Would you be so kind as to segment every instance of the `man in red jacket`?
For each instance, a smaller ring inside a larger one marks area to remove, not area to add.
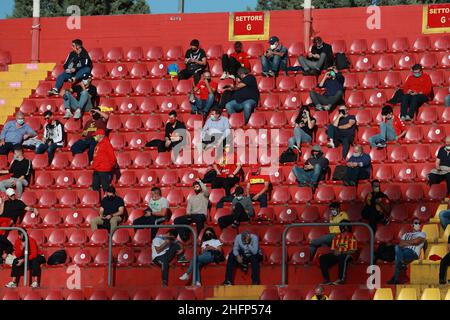
[[[398,116],[394,115],[392,106],[387,105],[383,106],[381,114],[382,116],[382,120],[380,123],[380,133],[368,138],[371,147],[385,148],[388,141],[394,141],[398,140],[403,137],[406,133],[405,129],[405,125],[401,119]]]
[[[113,148],[108,137],[105,136],[105,130],[101,129],[97,129],[95,135],[95,139],[97,140],[97,144],[95,148],[94,153],[92,165],[93,171],[93,181],[92,186],[93,190],[98,190],[101,198],[100,189],[100,185],[105,193],[109,187],[111,182],[113,171],[116,165],[116,159]]]
[[[242,67],[246,68],[247,70],[251,70],[251,68],[246,52],[243,51],[243,47],[242,42],[238,41],[234,43],[234,48],[235,52],[234,52],[229,55],[223,53],[222,60],[222,65],[223,73],[220,79],[223,80],[227,78],[231,78],[231,79],[235,80],[237,76],[237,70]]]
[[[20,232],[19,237],[14,244],[14,250],[13,255],[16,257],[13,262],[11,272],[12,281],[5,285],[5,287],[10,288],[16,288],[18,284],[18,280],[20,276],[23,272],[24,261],[25,255],[25,238],[24,234]],[[29,236],[28,238],[29,246],[29,256],[28,254],[29,267],[31,270],[32,281],[31,288],[39,288],[39,278],[41,274],[41,269],[40,265],[46,262],[45,258],[40,252],[37,244],[35,240]]]

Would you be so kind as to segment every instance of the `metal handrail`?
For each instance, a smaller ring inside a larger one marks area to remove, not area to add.
[[[185,228],[189,229],[193,235],[193,258],[191,263],[196,267],[197,259],[197,234],[193,227],[189,225],[178,225],[172,224],[174,225],[126,225],[118,226],[112,230],[109,235],[108,256],[108,287],[112,286],[112,239],[115,232],[120,229],[148,229],[146,228],[152,229],[156,228],[157,229],[162,228],[164,229]],[[194,266],[193,271],[192,284],[195,285],[195,281],[197,274],[197,268]]]
[[[24,263],[24,286],[27,286],[28,274],[28,263],[29,247],[28,249],[29,242],[29,238],[27,233],[25,229],[18,227],[0,227],[0,230],[10,231],[12,230],[16,230],[24,234],[25,236],[25,244]]]
[[[328,226],[326,227],[333,226],[347,226],[345,225],[354,226],[361,226],[365,227],[369,230],[370,236],[370,261],[371,265],[373,264],[374,252],[374,234],[372,228],[368,224],[359,222],[351,222],[349,223],[298,223],[292,224],[285,226],[282,237],[282,286],[286,286],[286,269],[287,265],[286,260],[287,260],[286,251],[286,236],[289,229],[295,227],[324,226],[322,227]]]

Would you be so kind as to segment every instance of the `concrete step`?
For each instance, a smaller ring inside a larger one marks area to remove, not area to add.
[[[9,71],[19,72],[24,73],[22,72],[37,71],[50,71],[54,69],[55,63],[30,63],[28,64],[15,64],[9,65]]]

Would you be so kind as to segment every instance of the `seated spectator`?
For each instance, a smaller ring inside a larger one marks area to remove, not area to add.
[[[225,107],[229,115],[236,113],[244,112],[245,125],[247,124],[253,111],[257,107],[260,95],[256,79],[254,75],[250,74],[248,70],[244,68],[240,68],[238,71],[238,77],[240,81],[236,86],[229,85],[225,85],[223,90],[229,90],[234,91],[231,100],[227,103],[226,103]]]
[[[230,253],[227,260],[226,272],[224,284],[228,286],[233,284],[233,277],[235,268],[239,265],[244,272],[247,272],[249,262],[252,266],[252,285],[260,285],[260,264],[263,258],[259,244],[258,235],[252,234],[248,231],[244,231],[242,234],[238,234],[235,239],[232,251]]]
[[[91,220],[91,228],[93,231],[97,230],[99,226],[104,229],[110,230],[114,230],[123,220],[122,219],[125,212],[125,206],[124,202],[122,198],[116,195],[116,191],[115,187],[111,186],[107,189],[106,189],[104,198],[101,200],[99,212],[99,216]]]
[[[447,227],[450,223],[450,208],[446,209],[448,210],[444,210],[439,213],[440,223],[444,231]],[[450,206],[450,201],[449,204]]]
[[[186,127],[183,121],[178,120],[176,111],[170,111],[169,115],[168,120],[165,126],[165,140],[155,139],[150,141],[146,143],[146,147],[157,147],[158,152],[165,152],[173,150],[177,145],[179,147],[175,148],[179,151],[181,147],[186,144]]]
[[[311,261],[313,260],[317,249],[322,246],[326,246],[330,247],[335,236],[341,232],[339,226],[329,226],[329,233],[311,241],[310,246],[310,257]],[[336,202],[332,202],[329,206],[330,212],[329,223],[337,224],[344,220],[348,220],[348,214],[340,209],[340,203]]]
[[[430,185],[434,184],[438,184],[443,181],[446,181],[447,187],[447,195],[450,195],[450,136],[445,137],[445,146],[441,147],[438,151],[435,166],[435,168],[431,170],[428,176],[429,183]]]
[[[248,196],[244,196],[244,191],[242,187],[239,186],[235,188],[234,197],[232,200],[232,213],[229,215],[220,217],[218,220],[218,224],[222,230],[231,225],[233,228],[237,228],[241,222],[250,220],[250,218],[254,216],[254,211],[252,203],[252,199]]]
[[[296,165],[293,167],[292,171],[296,178],[299,186],[310,186],[315,189],[317,186],[319,181],[324,179],[326,175],[329,165],[329,161],[325,157],[320,146],[318,145],[314,145],[311,152],[311,157],[306,161],[303,169]]]
[[[13,244],[9,241],[5,235],[0,235],[0,264],[6,264],[8,257],[12,257],[12,256],[14,249]]]
[[[16,114],[16,121],[12,120],[5,123],[0,135],[0,155],[7,155],[17,146],[21,146],[24,141],[30,138],[37,136],[37,134],[29,125],[25,123],[25,118],[24,114],[20,110]]]
[[[182,70],[178,73],[178,80],[188,79],[193,76],[194,80],[194,84],[196,85],[200,82],[201,75],[204,71],[207,65],[207,60],[205,51],[199,47],[200,45],[199,40],[193,39],[190,43],[190,49],[186,50],[185,59],[186,68]]]
[[[94,152],[93,160],[92,164],[93,174],[92,189],[100,192],[100,185],[104,193],[109,189],[112,179],[113,172],[117,162],[113,147],[112,146],[108,137],[105,135],[105,131],[102,129],[97,129],[95,134],[95,138],[97,142]]]
[[[324,294],[324,290],[322,286],[320,285],[318,285],[315,290],[315,294],[312,296],[310,300],[328,300],[329,298],[328,296]]]
[[[349,150],[350,146],[353,142],[355,137],[356,126],[356,119],[354,115],[350,115],[345,105],[339,107],[339,113],[334,120],[332,124],[328,125],[327,132],[329,139],[328,148],[336,148],[342,143],[343,146],[342,151],[342,159],[345,160]]]
[[[345,79],[341,72],[339,72],[335,66],[331,66],[328,70],[324,75],[322,79],[318,85],[318,87],[324,89],[324,93],[322,94],[312,89],[309,94],[312,101],[316,109],[320,111],[323,110],[329,111],[336,105],[341,102],[344,94],[344,85]]]
[[[251,67],[246,52],[242,51],[243,47],[242,42],[238,41],[234,43],[234,52],[229,55],[225,54],[222,55],[222,67],[223,73],[220,79],[223,80],[227,78],[235,79],[237,77],[237,73],[238,69],[242,67],[250,71]]]
[[[223,188],[227,197],[231,194],[231,188],[235,185],[240,181],[240,174],[242,169],[242,165],[240,163],[236,163],[229,155],[229,150],[227,146],[225,149],[225,154],[223,154],[218,162],[213,164],[213,170],[209,171],[204,177],[203,182],[207,183],[211,183],[212,190],[213,189]]]
[[[44,113],[44,117],[46,121],[46,124],[44,128],[44,143],[40,144],[35,150],[36,154],[42,154],[46,151],[48,154],[48,164],[50,165],[54,157],[57,148],[63,148],[66,137],[64,126],[59,120],[53,118],[53,113],[49,110]]]
[[[250,171],[247,176],[247,185],[246,190],[252,201],[258,201],[261,208],[266,208],[268,200],[268,193],[270,185],[270,179],[268,175],[261,174],[261,165],[255,164],[250,167]]]
[[[448,282],[447,279],[447,270],[450,265],[450,235],[447,240],[447,248],[448,252],[442,259],[440,263],[439,276],[439,283],[443,285],[449,283],[450,283],[450,279]]]
[[[11,164],[9,170],[0,170],[0,174],[13,174],[10,178],[6,180],[0,181],[0,191],[5,192],[7,188],[11,188],[15,187],[17,193],[18,199],[21,199],[23,192],[24,187],[29,186],[31,180],[31,176],[33,171],[32,162],[24,157],[23,149],[20,145],[15,147],[14,152],[14,159]]]
[[[334,64],[334,57],[331,45],[326,43],[319,37],[315,37],[313,40],[313,44],[311,50],[306,59],[304,56],[299,56],[298,60],[304,71],[304,74],[309,75],[315,75],[320,74],[320,71],[326,69],[330,67]]]
[[[211,79],[211,75],[209,71],[205,71],[203,74],[203,78],[192,90],[189,95],[189,97],[191,103],[192,109],[191,114],[200,114],[206,117],[214,104],[217,90],[218,86],[218,83]],[[197,98],[194,93],[198,95]]]
[[[79,39],[72,40],[72,50],[68,56],[64,64],[64,72],[60,74],[57,78],[56,82],[55,87],[48,92],[49,96],[58,95],[65,81],[69,81],[70,83],[74,83],[80,81],[85,74],[90,74],[93,66],[91,59],[88,52],[83,46],[83,42]]]
[[[179,279],[185,281],[189,279],[194,267],[196,268],[196,273],[197,277],[194,280],[197,286],[201,286],[201,280],[200,269],[204,266],[213,262],[219,263],[225,260],[222,248],[222,242],[218,238],[213,228],[206,228],[201,241],[201,253],[197,257],[197,263],[195,267],[192,260],[188,269]]]
[[[17,198],[14,189],[8,188],[6,191],[7,199],[3,202],[0,197],[0,227],[9,227],[21,223],[25,214],[27,211],[32,212],[36,217],[38,214],[38,210],[30,206],[28,206],[22,201]],[[6,234],[5,230],[0,230],[0,235],[2,236]]]
[[[143,216],[134,220],[132,225],[158,225],[164,222],[169,220],[170,214],[169,204],[168,200],[164,197],[162,197],[161,189],[158,187],[153,187],[151,190],[151,199],[149,200],[148,207],[144,212]],[[151,238],[153,239],[156,235],[158,231],[158,228],[151,228]]]
[[[100,108],[94,106],[91,110],[92,119],[88,120],[84,126],[82,134],[82,138],[76,141],[71,147],[71,151],[73,155],[82,153],[88,150],[88,154],[89,162],[92,163],[93,159],[94,152],[97,142],[94,137],[97,129],[103,129],[106,133],[107,127],[107,123],[109,116],[107,113],[100,111]]]
[[[82,80],[79,85],[72,86],[69,90],[65,90],[62,95],[64,102],[65,113],[64,118],[67,119],[73,116],[75,120],[76,119],[80,119],[84,112],[90,111],[93,107],[97,105],[96,101],[98,98],[97,89],[92,83],[92,74],[84,74]],[[76,94],[76,99],[72,94],[72,93]],[[74,114],[71,113],[75,110]]]
[[[183,254],[183,248],[180,243],[176,240],[178,235],[177,231],[174,229],[170,229],[167,233],[163,235],[159,235],[154,238],[152,242],[152,261],[161,267],[162,275],[162,286],[165,287],[169,284],[168,283],[169,267],[170,263],[176,256],[178,257],[177,261],[181,263],[184,262],[188,262]]]
[[[294,137],[288,138],[288,147],[291,149],[296,149],[299,157],[301,154],[301,145],[303,142],[310,143],[312,142],[313,133],[316,128],[316,119],[311,116],[309,107],[305,106],[302,106],[298,115],[295,120]]]
[[[377,224],[381,223],[385,225],[389,223],[389,216],[390,212],[389,203],[389,199],[387,195],[381,191],[379,179],[371,181],[372,191],[367,194],[365,201],[365,205],[362,211],[362,218],[363,218],[369,221],[369,224],[375,235],[377,228]]]
[[[218,108],[213,108],[210,116],[206,121],[203,128],[201,133],[203,149],[207,149],[217,147],[222,143],[225,145],[227,139],[230,139],[231,135],[230,125],[228,118],[222,116],[222,110]]]
[[[5,285],[5,287],[10,288],[17,288],[19,281],[19,277],[23,274],[25,251],[29,250],[28,259],[28,265],[31,271],[32,282],[30,286],[32,288],[39,288],[39,279],[41,275],[41,267],[40,265],[46,262],[45,258],[41,253],[38,247],[36,240],[29,236],[28,237],[28,248],[25,248],[25,237],[24,233],[20,232],[18,237],[14,243],[14,250],[13,255],[16,257],[13,262],[11,272],[12,281]]]
[[[414,231],[405,233],[401,238],[399,244],[395,246],[395,270],[393,276],[387,283],[390,284],[401,284],[402,282],[399,277],[402,271],[406,273],[407,265],[413,261],[419,259],[420,253],[426,241],[426,234],[421,231],[421,223],[419,219],[415,218],[413,221],[413,225]]]
[[[333,252],[321,255],[319,259],[320,267],[324,280],[324,284],[334,284],[336,285],[343,284],[345,281],[347,266],[352,258],[352,254],[357,251],[357,241],[352,232],[352,229],[350,225],[339,225],[340,233],[335,236],[332,241],[331,250]],[[333,282],[330,281],[329,269],[336,264],[339,264],[339,279]],[[348,223],[351,221],[343,220],[339,223]]]
[[[431,79],[429,75],[423,72],[423,67],[419,64],[415,64],[412,68],[412,75],[408,76],[402,88],[396,91],[392,99],[387,102],[390,104],[394,104],[401,103],[400,114],[401,121],[411,121],[421,105],[429,100],[433,91]]]
[[[178,217],[174,219],[174,224],[179,225],[188,225],[194,223],[196,224],[197,235],[201,235],[200,234],[204,227],[204,223],[206,222],[208,213],[209,197],[209,193],[207,188],[203,182],[199,179],[196,179],[196,182],[193,183],[193,187],[195,194],[190,196],[187,203],[186,215]],[[177,231],[179,235],[181,240],[185,242],[189,239],[189,235],[191,234],[190,230],[185,228],[178,228]]]
[[[372,148],[374,147],[381,148],[385,148],[388,141],[395,141],[403,137],[406,133],[405,129],[405,125],[399,117],[393,114],[393,108],[388,105],[383,106],[381,116],[382,114],[382,120],[380,123],[380,134],[375,135],[369,138],[368,140]]]
[[[288,49],[282,45],[278,37],[273,35],[269,40],[270,47],[266,51],[260,58],[262,66],[262,76],[267,77],[273,77],[277,76],[280,69],[282,68],[286,69],[287,65],[288,53]]]
[[[360,145],[354,146],[354,150],[353,154],[347,162],[347,166],[345,176],[343,181],[345,186],[356,186],[359,180],[364,180],[370,178],[371,166],[371,158],[369,154],[365,153]]]
[[[445,99],[445,107],[450,107],[450,94],[446,96]]]

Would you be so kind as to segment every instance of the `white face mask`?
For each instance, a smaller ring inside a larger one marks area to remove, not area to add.
[[[269,46],[271,47],[270,48],[273,50],[277,48],[277,44],[273,44]]]
[[[415,231],[421,231],[421,228],[420,224],[414,224],[413,227]]]

